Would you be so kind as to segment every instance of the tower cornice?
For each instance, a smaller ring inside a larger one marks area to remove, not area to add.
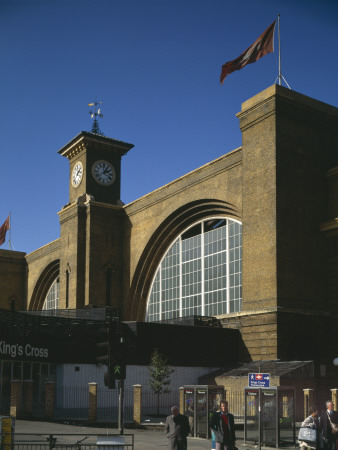
[[[104,136],[96,135],[93,133],[83,131],[76,136],[69,142],[58,151],[59,154],[66,157],[70,160],[79,153],[83,151],[83,150],[87,150],[89,146],[92,148],[105,146],[109,150],[113,150],[119,154],[119,156],[123,156],[130,150],[135,146],[133,145],[116,139],[110,138]]]

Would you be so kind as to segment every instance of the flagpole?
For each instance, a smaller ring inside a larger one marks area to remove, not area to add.
[[[279,73],[278,77],[279,81],[279,85],[283,84],[282,83],[281,66],[281,53],[280,36],[280,14],[278,14],[278,39],[279,57]]]
[[[11,210],[9,213],[9,250],[11,250]]]

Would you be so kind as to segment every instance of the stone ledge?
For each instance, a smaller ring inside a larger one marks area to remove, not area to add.
[[[60,250],[60,238],[59,238],[32,252],[26,256],[26,259],[27,263],[30,263],[37,259],[39,259],[44,256],[50,253]]]
[[[241,151],[243,147],[240,147],[190,172],[142,197],[124,206],[129,217],[130,216],[165,200],[176,195],[181,192],[212,177],[242,164]],[[192,176],[196,178],[195,181],[191,180]]]

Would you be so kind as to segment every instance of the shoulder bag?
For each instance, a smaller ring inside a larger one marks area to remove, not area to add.
[[[332,422],[330,416],[330,415],[327,411],[328,418],[331,426],[332,434],[337,434],[338,432],[338,425]]]
[[[316,444],[317,440],[317,430],[313,428],[304,426],[305,427],[300,427],[298,438],[299,441],[303,441],[310,444]]]

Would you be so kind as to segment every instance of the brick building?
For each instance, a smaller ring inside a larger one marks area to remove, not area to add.
[[[69,201],[58,214],[60,222],[60,238],[29,254],[0,249],[0,308],[21,310],[100,308],[108,306],[120,309],[123,321],[170,321],[192,315],[215,317],[223,327],[240,330],[237,364],[253,361],[313,361],[313,370],[306,387],[317,386],[320,382],[328,388],[333,387],[338,374],[331,361],[338,356],[334,339],[327,339],[327,330],[337,333],[338,297],[338,112],[336,108],[277,85],[273,85],[242,104],[242,109],[237,115],[242,135],[242,146],[125,206],[120,199],[121,159],[133,146],[118,140],[82,132],[60,150],[59,154],[69,160]]]

